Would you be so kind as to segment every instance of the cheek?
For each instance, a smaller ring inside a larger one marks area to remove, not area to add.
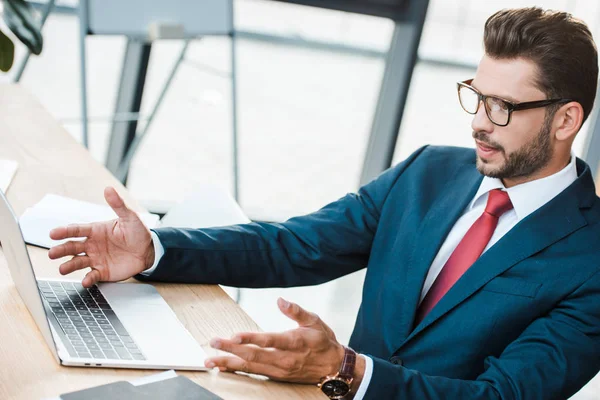
[[[537,132],[532,131],[530,126],[518,126],[516,123],[513,127],[512,123],[508,126],[503,128],[503,130],[498,132],[497,139],[498,143],[503,147],[505,155],[509,155],[514,152],[520,149],[532,140],[536,136]]]

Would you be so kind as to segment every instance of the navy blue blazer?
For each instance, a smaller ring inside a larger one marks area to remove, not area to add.
[[[589,168],[583,161],[577,160],[578,179],[551,201],[521,221],[476,261],[418,326],[412,326],[422,287],[432,262],[448,233],[478,190],[482,177],[475,167],[475,152],[471,149],[440,147],[424,147],[359,190],[357,194],[349,194],[316,212],[281,223],[254,223],[214,229],[156,229],[166,251],[155,272],[148,277],[137,275],[139,280],[219,284],[243,287],[284,287],[319,284],[367,267],[363,299],[349,346],[375,360],[373,374],[365,399],[564,399],[573,394],[600,370],[600,205]]]

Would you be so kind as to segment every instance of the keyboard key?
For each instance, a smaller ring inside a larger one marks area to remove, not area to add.
[[[87,344],[95,344],[96,342],[94,338],[92,337],[88,338],[83,338],[83,341]]]
[[[90,326],[92,327],[88,327],[89,331],[93,333],[94,332],[102,332],[102,329],[98,327]]]
[[[135,349],[137,349],[137,347],[135,343],[125,343],[125,347],[130,350]]]
[[[107,340],[101,332],[97,337],[96,334],[93,334],[95,338],[98,343],[107,343],[109,342],[108,339]]]
[[[39,281],[37,282],[38,286],[39,287],[48,287],[50,286],[48,281]]]
[[[93,338],[92,334],[90,333],[84,333],[80,332],[80,336],[83,338]]]
[[[75,346],[74,349],[75,349],[77,353],[84,353],[88,351],[86,347],[80,346]]]
[[[80,336],[76,334],[67,334],[67,337],[70,341],[71,339],[71,342],[80,340]]]
[[[145,357],[141,354],[132,354],[133,359],[136,360],[145,360]]]
[[[81,333],[87,333],[89,332],[87,328],[84,326],[78,326],[80,327],[76,327],[76,330]]]
[[[111,350],[104,350],[104,353],[107,358],[112,359],[119,359],[119,358],[116,352]]]
[[[102,324],[98,326],[106,333],[109,334],[109,333],[112,334],[114,333],[114,331],[111,325],[106,324]]]
[[[80,311],[87,311],[87,307],[83,305],[78,305],[80,306],[75,306],[76,309]]]
[[[98,345],[101,349],[106,350],[111,350],[114,348],[108,343],[99,343],[99,345]]]
[[[126,346],[123,343],[119,342],[111,342],[112,346],[116,348],[119,347],[119,348],[123,348]]]
[[[107,320],[100,319],[96,322],[100,325],[108,325],[111,323]]]
[[[100,351],[92,351],[91,354],[93,358],[102,359],[106,358],[105,357],[104,354]]]
[[[71,306],[65,306],[64,309],[66,311],[76,311],[75,307]]]
[[[81,353],[79,354],[78,352],[78,356],[81,358],[92,358],[90,353]]]
[[[103,310],[105,314],[110,321],[112,325],[115,330],[119,335],[124,336],[124,335],[129,336],[127,331],[120,321],[116,315],[113,310]]]
[[[99,305],[100,309],[105,310],[111,310],[111,308],[109,304],[101,304]]]
[[[91,316],[83,316],[80,318],[86,321],[95,321],[95,318]]]
[[[134,343],[133,339],[131,337],[127,336],[121,336],[121,340],[125,343]]]
[[[95,315],[103,315],[103,314],[102,310],[98,310],[100,309],[96,310],[90,310],[91,313]]]
[[[87,348],[91,351],[99,351],[100,349],[100,347],[98,345],[94,344],[87,344]]]
[[[49,285],[53,288],[59,287],[60,288],[62,286],[60,282],[55,282],[49,281]]]

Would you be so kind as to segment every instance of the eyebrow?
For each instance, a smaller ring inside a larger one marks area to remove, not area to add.
[[[516,104],[521,103],[521,102],[510,96],[502,96],[494,94],[492,94],[487,96],[490,96],[500,98],[500,99],[509,101]],[[470,85],[481,92],[481,90],[476,87],[473,83],[475,82],[471,81]]]

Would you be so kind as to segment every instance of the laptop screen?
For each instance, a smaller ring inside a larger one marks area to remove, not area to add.
[[[60,362],[56,349],[56,345],[53,338],[36,281],[35,275],[16,215],[14,213],[4,193],[0,189],[0,241],[2,248],[12,279],[16,286],[17,290],[35,321],[53,354],[58,362]]]

